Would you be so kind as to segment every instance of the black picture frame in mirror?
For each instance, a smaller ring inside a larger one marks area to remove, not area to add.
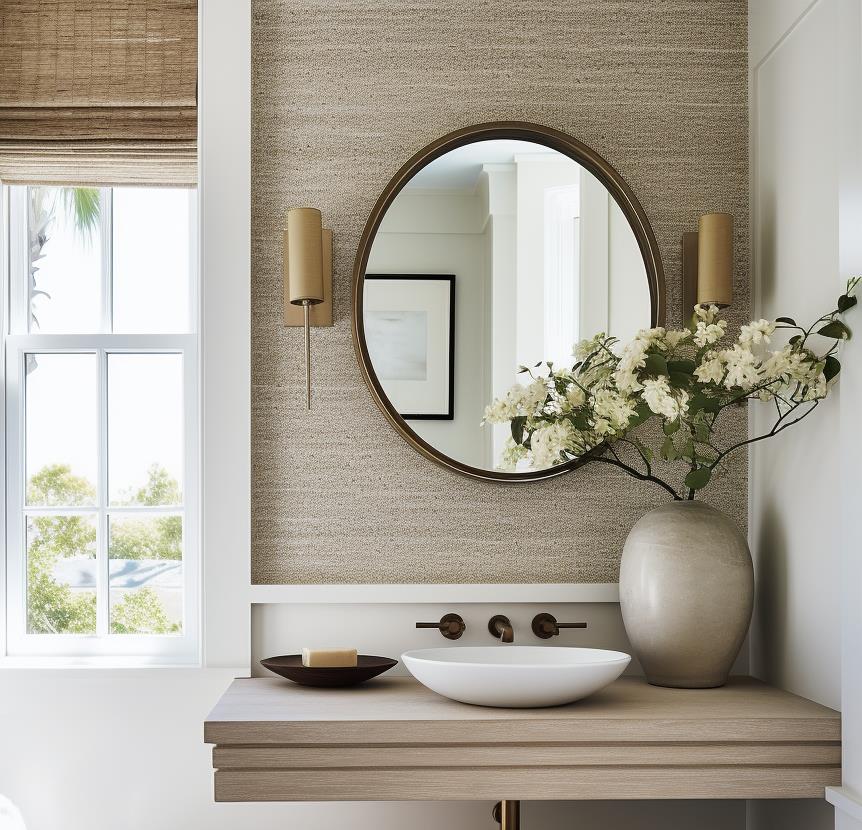
[[[437,356],[437,361],[444,366],[445,377],[437,390],[438,399],[432,411],[423,412],[411,407],[402,405],[396,407],[400,416],[405,420],[454,420],[455,374],[455,324],[456,302],[456,274],[434,274],[366,273],[364,281],[407,281],[432,283],[439,283],[443,291],[443,299],[448,307],[443,306],[443,314],[448,329],[441,354]],[[368,342],[367,319],[363,321],[367,348]],[[378,348],[385,349],[387,344],[380,343]],[[369,352],[375,350],[369,347]]]

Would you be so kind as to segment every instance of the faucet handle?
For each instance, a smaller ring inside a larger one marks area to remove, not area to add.
[[[452,613],[444,615],[439,622],[418,622],[415,624],[417,629],[438,629],[445,638],[453,640],[460,638],[466,629],[466,625],[460,615]]]
[[[534,635],[542,639],[547,639],[560,633],[560,629],[578,628],[582,629],[587,627],[587,622],[563,623],[557,622],[556,618],[552,615],[548,613],[540,613],[535,616],[532,622],[532,628]]]

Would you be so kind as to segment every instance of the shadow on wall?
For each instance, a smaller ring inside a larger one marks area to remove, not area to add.
[[[790,799],[789,800],[761,801],[750,801],[747,814],[749,827],[756,827],[760,830],[781,830],[792,827],[803,827],[807,830],[833,830],[835,819],[833,807],[824,800],[804,799],[806,800]]]
[[[758,535],[754,547],[756,582],[755,610],[750,636],[753,642],[759,645],[760,663],[763,668],[763,679],[768,681],[780,675],[782,668],[781,661],[786,649],[787,615],[787,584],[786,561],[787,541],[780,511],[773,502],[769,502],[763,505]]]
[[[774,296],[775,291],[776,269],[775,255],[776,245],[776,198],[774,185],[770,182],[763,182],[762,190],[758,195],[759,204],[757,208],[759,223],[759,229],[757,233],[757,243],[758,247],[756,264],[758,283],[758,293],[761,298]]]
[[[522,827],[568,830],[606,830],[610,828],[627,828],[631,830],[667,830],[671,828],[696,828],[700,830],[726,830],[745,827],[746,802],[738,800],[708,801],[634,801],[525,802],[522,806]],[[499,827],[489,822],[488,828]],[[814,830],[822,830],[818,825]]]

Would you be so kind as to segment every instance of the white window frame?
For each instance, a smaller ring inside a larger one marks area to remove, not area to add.
[[[3,316],[5,383],[5,521],[6,557],[5,582],[0,599],[0,634],[5,620],[5,655],[10,658],[52,658],[100,664],[120,658],[138,665],[200,665],[200,574],[199,341],[197,237],[197,193],[190,190],[190,333],[164,334],[28,334],[30,280],[19,276],[28,274],[26,187],[3,187],[2,194],[4,285],[3,299],[9,299]],[[179,354],[183,360],[184,436],[183,504],[179,506],[109,506],[107,487],[107,427],[108,357],[113,354]],[[29,353],[87,353],[97,357],[99,402],[97,500],[95,507],[27,507],[25,501],[25,356]],[[109,590],[108,523],[110,515],[183,515],[183,627],[180,635],[109,635]],[[26,516],[64,514],[93,515],[97,522],[97,631],[95,635],[26,633]],[[112,231],[111,189],[102,189],[102,258],[101,303],[103,331],[110,331],[112,311],[110,268]]]

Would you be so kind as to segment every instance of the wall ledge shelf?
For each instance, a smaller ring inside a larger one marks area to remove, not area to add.
[[[403,604],[426,603],[435,605],[457,603],[530,603],[619,602],[619,583],[538,583],[534,584],[364,584],[252,585],[250,591],[251,603],[380,604]]]
[[[381,678],[354,689],[312,689],[273,678],[236,679],[205,721],[205,741],[214,745],[215,801],[344,801],[516,799],[533,800],[715,798],[823,798],[825,788],[841,785],[840,713],[746,677],[733,678],[723,689],[685,690],[658,688],[632,677],[620,679],[589,699],[568,706],[545,709],[497,709],[463,705],[434,694],[410,678]]]

